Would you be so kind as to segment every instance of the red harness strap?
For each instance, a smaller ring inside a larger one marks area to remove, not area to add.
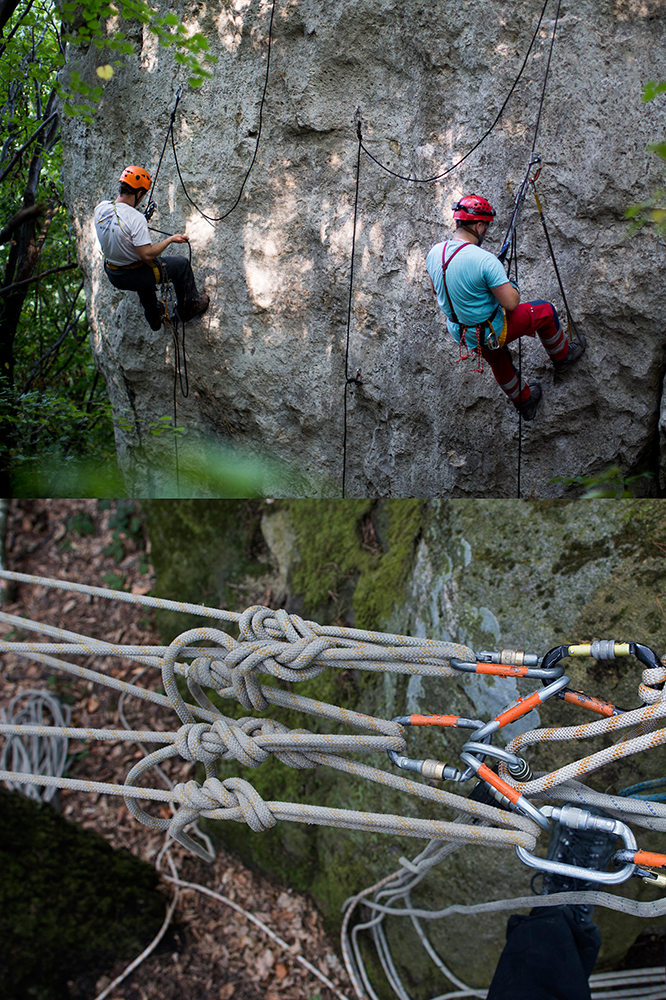
[[[478,325],[476,328],[477,342],[475,352],[470,352],[469,346],[467,344],[465,335],[468,327],[460,322],[457,317],[448,289],[446,281],[446,270],[453,258],[468,244],[464,243],[453,251],[447,262],[445,257],[446,245],[445,241],[442,256],[442,268],[444,289],[451,313],[451,318],[460,328],[459,355],[458,362],[470,359],[476,352],[477,358],[477,366],[471,371],[483,372],[483,363],[481,337],[481,331]],[[463,348],[466,353],[463,354]]]
[[[442,268],[444,289],[451,313],[452,321],[460,326],[459,356],[458,361],[468,360],[476,354],[477,366],[471,371],[483,372],[483,356],[482,351],[485,344],[486,335],[489,330],[492,335],[492,322],[500,307],[498,303],[493,313],[489,319],[480,324],[476,325],[476,348],[472,352],[467,344],[465,336],[468,326],[460,322],[456,315],[446,282],[446,270],[457,253],[465,247],[466,243],[456,248],[447,261],[445,257],[446,245],[445,241],[442,256]],[[464,349],[466,353],[462,354]]]

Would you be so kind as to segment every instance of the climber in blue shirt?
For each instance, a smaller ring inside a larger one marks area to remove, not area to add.
[[[542,393],[540,383],[534,379],[521,385],[506,345],[523,336],[539,336],[557,372],[564,373],[583,355],[584,347],[569,341],[562,330],[557,312],[551,303],[541,300],[520,304],[520,292],[508,279],[503,266],[495,256],[481,247],[495,213],[489,202],[481,196],[469,194],[453,205],[456,228],[455,237],[434,246],[427,255],[426,266],[440,308],[446,316],[448,332],[460,346],[460,359],[464,360],[476,353],[478,361],[476,370],[483,371],[483,359],[489,362],[498,383],[525,420],[534,419]]]

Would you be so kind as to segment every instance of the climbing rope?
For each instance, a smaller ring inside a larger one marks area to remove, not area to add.
[[[356,192],[355,196],[350,273],[350,283],[346,338],[344,403],[343,408],[343,459],[342,496],[345,496],[347,454],[347,395],[350,384],[362,384],[359,371],[355,378],[349,375],[349,348],[354,269],[354,259],[356,238],[360,168],[360,155],[362,151],[385,172],[403,181],[420,184],[427,184],[439,181],[454,171],[485,142],[498,124],[523,74],[540,30],[550,0],[545,0],[534,32],[520,69],[498,113],[490,126],[468,152],[452,165],[436,175],[425,178],[418,178],[392,170],[371,153],[363,140],[361,113],[358,108],[355,117],[358,140],[358,148],[355,178]],[[540,157],[535,152],[549,78],[556,33],[560,16],[561,0],[558,0],[550,42],[536,120],[530,161],[525,178],[516,195],[513,211],[508,230],[498,257],[505,264],[509,278],[514,266],[517,284],[517,249],[516,227],[519,212],[531,183],[536,197],[540,216],[564,301],[568,320],[570,316],[567,302],[534,183],[532,168],[535,163],[540,163]],[[518,421],[517,498],[521,497],[522,428],[522,415],[519,409]],[[518,347],[519,361],[519,393],[522,386],[522,347],[519,339]],[[575,330],[577,338],[582,341],[571,319],[569,328]],[[508,264],[503,260],[510,250]]]
[[[21,727],[43,728],[50,723],[56,732],[46,738],[33,732],[29,737],[26,733],[12,736],[6,740],[0,752],[0,769],[19,773],[28,772],[51,776],[61,776],[66,770],[68,739],[60,733],[69,723],[72,710],[49,691],[28,689],[20,692],[11,701],[7,709],[0,708],[0,723]],[[53,786],[45,787],[41,794],[37,785],[10,782],[8,787],[21,791],[30,798],[50,802],[58,790]]]
[[[245,173],[237,196],[231,207],[220,216],[211,216],[205,213],[197,204],[189,193],[183,177],[178,159],[174,133],[174,126],[177,108],[181,98],[182,88],[178,89],[155,176],[155,180],[149,196],[146,212],[151,208],[151,216],[154,209],[152,199],[152,190],[155,186],[167,145],[170,139],[177,174],[183,191],[187,200],[202,217],[211,224],[222,221],[229,217],[240,203],[244,190],[257,158],[263,123],[263,114],[269,79],[276,0],[272,0],[268,36],[268,41],[265,78],[259,110],[259,119],[255,147],[251,162]]]
[[[401,180],[419,184],[429,184],[440,180],[453,172],[477,150],[493,132],[500,121],[518,84],[521,80],[529,58],[539,33],[544,16],[550,0],[545,1],[529,46],[518,74],[511,86],[509,91],[495,118],[490,126],[468,152],[452,165],[435,175],[425,178],[416,178],[410,175],[404,175],[392,170],[372,154],[363,142],[362,144],[363,152],[376,164],[387,173]]]
[[[655,888],[666,886],[666,856],[641,852],[628,822],[651,830],[666,830],[666,804],[642,798],[594,792],[580,779],[617,759],[653,749],[666,743],[666,668],[653,651],[639,643],[608,640],[555,647],[544,656],[512,650],[476,653],[462,644],[315,623],[283,611],[254,606],[238,613],[0,570],[0,578],[196,614],[212,620],[210,625],[185,631],[167,646],[120,645],[0,611],[0,622],[46,636],[46,641],[0,641],[0,652],[9,652],[163,706],[177,715],[177,727],[158,731],[82,728],[56,724],[1,722],[0,734],[6,737],[122,741],[153,745],[118,784],[2,769],[0,780],[123,796],[130,812],[144,825],[164,832],[204,860],[212,860],[212,846],[186,830],[201,817],[244,822],[257,833],[283,821],[413,837],[429,842],[413,862],[402,857],[400,871],[354,897],[345,910],[343,952],[358,996],[375,997],[364,966],[358,935],[369,928],[388,978],[398,996],[407,996],[394,965],[381,922],[390,917],[409,917],[430,956],[436,955],[420,922],[459,913],[473,914],[536,905],[589,902],[646,917],[666,915],[666,898],[643,903],[597,891],[451,907],[435,912],[411,906],[410,894],[434,866],[467,843],[515,849],[520,859],[539,871],[552,864],[532,854],[539,836],[555,821],[578,828],[583,823],[623,838],[624,849],[616,853],[618,872],[602,872],[566,866],[578,876],[607,885],[637,876]],[[328,669],[349,669],[446,678],[472,673],[531,679],[543,685],[487,722],[450,715],[400,716],[390,720],[345,709],[258,680],[261,674],[288,685],[316,677]],[[271,757],[290,768],[332,767],[357,779],[372,781],[454,812],[452,819],[423,819],[410,814],[370,812],[264,799],[249,781],[239,777],[217,778],[217,761],[236,761],[248,768],[259,767]],[[634,655],[644,667],[638,688],[640,706],[626,710],[570,689],[562,659],[586,656],[606,660]],[[553,697],[602,715],[594,722],[559,728],[529,729],[503,747],[492,746],[492,735]],[[410,727],[424,725],[472,730],[460,753],[463,769],[436,760],[419,760],[406,756]],[[228,718],[209,700],[206,689],[260,713],[271,707],[293,710],[361,732],[293,730],[273,718]],[[584,739],[618,737],[614,743],[545,774],[532,774],[524,752],[539,743],[557,741],[574,748]],[[360,761],[358,754],[385,753],[395,765],[428,778],[460,783],[477,776],[488,800],[482,801]],[[143,667],[133,684],[70,662],[67,655],[133,659]],[[202,767],[205,777],[159,788],[144,784],[151,772],[173,757]],[[159,668],[164,695],[141,686],[136,679]],[[352,928],[352,911],[361,904],[371,911],[371,920]],[[152,801],[170,804],[171,817],[152,815],[145,806]],[[215,626],[223,622],[236,624],[238,638]],[[463,995],[482,995],[453,978]],[[190,695],[186,701],[176,678],[184,678]],[[589,813],[588,806],[602,807],[608,818]],[[565,804],[536,806],[546,798]],[[488,756],[497,769],[492,771],[483,761]],[[441,971],[448,966],[437,956]]]

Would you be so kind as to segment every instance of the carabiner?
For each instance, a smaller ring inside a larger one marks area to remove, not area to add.
[[[467,672],[499,676],[530,677],[550,680],[561,676],[564,671],[564,667],[554,667],[546,670],[539,666],[539,657],[535,654],[526,653],[520,650],[503,650],[499,652],[489,652],[483,651],[477,654],[477,663],[465,661],[454,658],[450,659],[450,665],[455,669]]]
[[[622,837],[626,847],[630,851],[635,852],[637,848],[636,841],[633,833],[627,825],[618,820],[594,815],[586,810],[569,805],[557,807],[547,805],[538,810],[542,815],[575,830],[597,830]],[[516,846],[516,852],[521,861],[530,867],[540,870],[578,879],[610,885],[620,884],[632,876],[635,870],[635,863],[627,863],[619,872],[604,872],[537,857],[529,853],[524,847]]]
[[[433,759],[414,759],[400,754],[392,750],[386,750],[389,758],[393,764],[401,768],[421,774],[427,778],[438,780],[450,780],[460,782],[471,776],[470,770],[464,772],[441,761]],[[392,721],[404,726],[432,726],[452,728],[462,728],[476,730],[483,726],[483,722],[465,717],[448,715],[410,715],[395,717]]]
[[[633,642],[621,643],[611,640],[596,640],[589,643],[556,646],[546,653],[541,664],[542,668],[551,668],[562,659],[568,656],[575,657],[591,657],[597,660],[609,660],[624,656],[633,655],[648,668],[661,668],[661,662],[656,653],[650,648],[642,644]]]
[[[487,744],[474,741],[470,741],[463,746],[462,751],[479,757],[490,756],[505,763],[512,777],[519,782],[525,782],[532,779],[532,769],[525,759],[505,749]]]
[[[487,723],[473,735],[477,742],[494,733],[499,729],[521,717],[553,696],[568,685],[570,679],[566,676],[560,676],[559,678],[541,689],[526,697],[518,700],[514,705],[498,715],[495,719]]]
[[[461,758],[476,774],[500,795],[498,797],[501,803],[522,813],[546,830],[550,830],[550,823],[548,818],[519,792],[497,775],[489,768],[469,753],[463,751]]]

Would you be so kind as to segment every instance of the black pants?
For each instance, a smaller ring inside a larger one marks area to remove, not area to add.
[[[592,922],[580,923],[575,920],[572,906],[534,908],[528,916],[512,915],[507,923],[507,939],[488,993],[487,1000],[590,1000],[588,978],[593,969],[601,943],[600,929]]]
[[[156,281],[153,269],[149,264],[143,264],[140,268],[120,269],[112,269],[105,264],[105,273],[114,287],[124,290],[136,291],[143,307],[146,318],[151,326],[156,320],[159,325],[160,313],[156,295]],[[155,258],[166,272],[175,289],[179,314],[184,317],[187,313],[187,305],[198,296],[194,276],[188,260],[185,256],[168,256]]]

